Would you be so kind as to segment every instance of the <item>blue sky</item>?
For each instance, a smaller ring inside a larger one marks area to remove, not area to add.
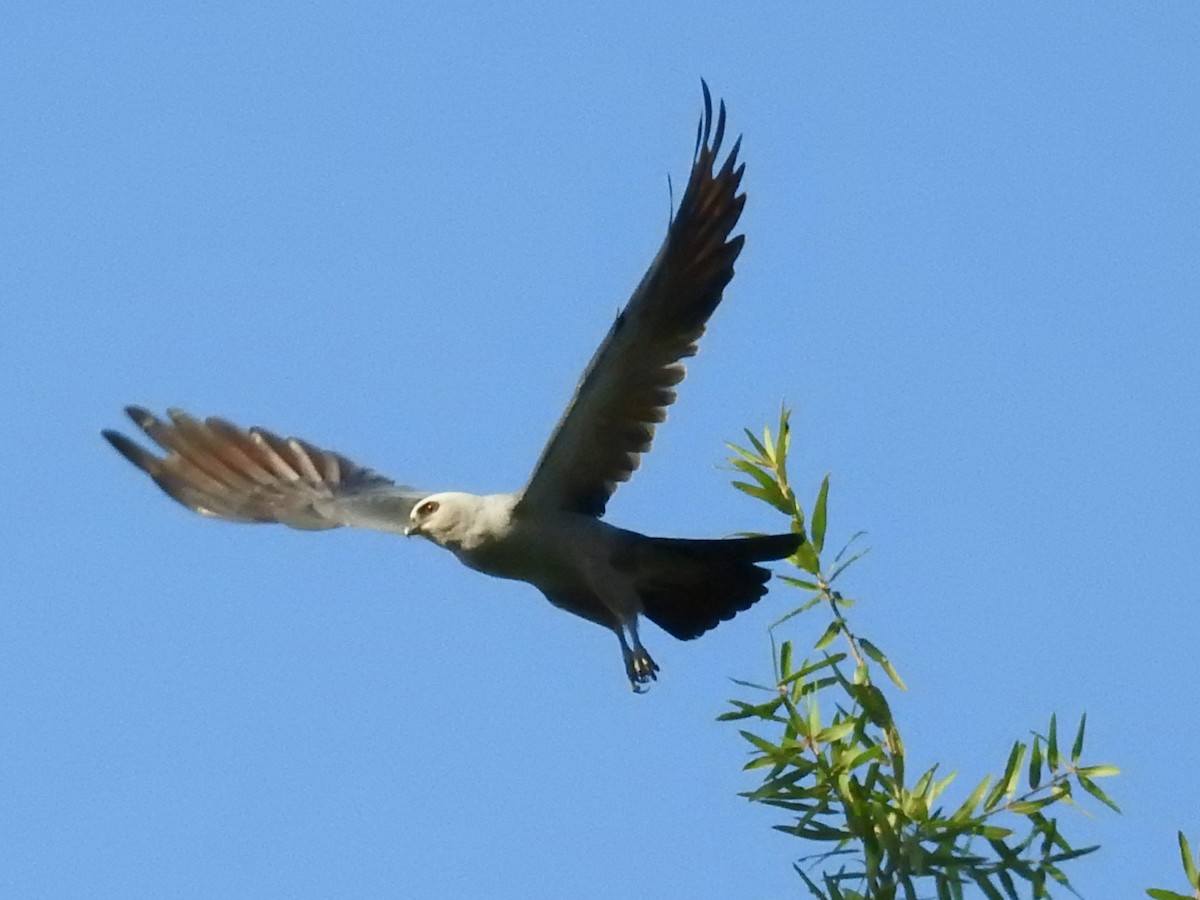
[[[100,440],[126,403],[180,407],[303,436],[422,487],[495,491],[521,486],[585,363],[657,248],[669,215],[668,175],[683,183],[705,76],[744,138],[747,243],[737,273],[652,455],[609,507],[610,521],[651,533],[700,537],[780,527],[770,512],[729,488],[723,442],[775,418],[781,400],[795,407],[794,479],[808,497],[831,471],[831,542],[866,528],[873,551],[848,581],[858,627],[891,654],[911,689],[894,700],[913,760],[960,771],[964,793],[1031,729],[1089,712],[1091,757],[1124,768],[1108,786],[1125,815],[1065,816],[1066,833],[1105,845],[1073,875],[1085,897],[1133,897],[1151,883],[1180,888],[1174,830],[1200,837],[1196,742],[1200,345],[1200,11],[1194,4],[923,4],[920,8],[795,4],[294,4],[15,4],[0,12],[0,266],[5,564],[0,573],[0,887],[13,897],[664,897],[797,896],[796,845],[735,794],[754,785],[735,728],[714,722],[739,677],[767,677],[767,627],[799,598],[780,586],[754,609],[693,644],[645,629],[663,678],[646,697],[629,694],[611,635],[553,609],[530,587],[478,577],[432,546],[364,532],[312,534],[205,522],[169,502]],[[815,640],[823,620],[794,620],[796,642]]]

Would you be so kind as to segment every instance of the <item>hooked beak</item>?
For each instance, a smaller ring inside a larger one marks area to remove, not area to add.
[[[410,524],[406,526],[403,532],[404,536],[409,537],[422,534],[419,524],[410,522]]]

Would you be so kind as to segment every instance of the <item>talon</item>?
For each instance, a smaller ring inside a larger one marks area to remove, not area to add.
[[[657,680],[657,673],[659,667],[644,649],[631,652],[627,660],[627,673],[632,688],[635,693],[645,693],[649,688],[649,682]]]
[[[631,688],[636,693],[644,693],[650,688],[648,683],[656,680],[659,667],[641,644],[637,636],[636,621],[629,626],[631,641],[627,641],[624,631],[617,631],[617,637],[620,642],[624,664]]]

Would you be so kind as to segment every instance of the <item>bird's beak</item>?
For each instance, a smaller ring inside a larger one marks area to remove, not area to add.
[[[419,524],[411,523],[404,529],[403,533],[407,538],[421,533]]]

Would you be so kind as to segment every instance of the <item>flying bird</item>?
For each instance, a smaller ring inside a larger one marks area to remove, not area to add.
[[[739,138],[718,167],[726,127],[723,101],[714,121],[710,91],[702,81],[704,103],[689,180],[658,253],[582,375],[574,395],[522,491],[484,496],[460,492],[431,493],[399,484],[338,454],[293,437],[284,439],[263,428],[244,429],[214,416],[201,421],[175,409],[162,420],[139,406],[125,408],[132,421],[166,453],[158,456],[117,431],[101,432],[113,447],[175,500],[202,515],[243,523],[279,523],[298,529],[317,530],[348,526],[423,537],[453,553],[464,565],[492,576],[529,582],[555,606],[614,631],[619,641],[626,674],[634,691],[642,691],[660,670],[641,642],[637,627],[641,614],[678,639],[691,640],[747,609],[766,593],[770,570],[756,564],[790,556],[805,539],[794,533],[706,540],[653,537],[609,525],[601,519],[615,487],[632,477],[686,374],[683,360],[696,354],[698,341],[732,277],[745,237],[730,237],[744,206]]]

